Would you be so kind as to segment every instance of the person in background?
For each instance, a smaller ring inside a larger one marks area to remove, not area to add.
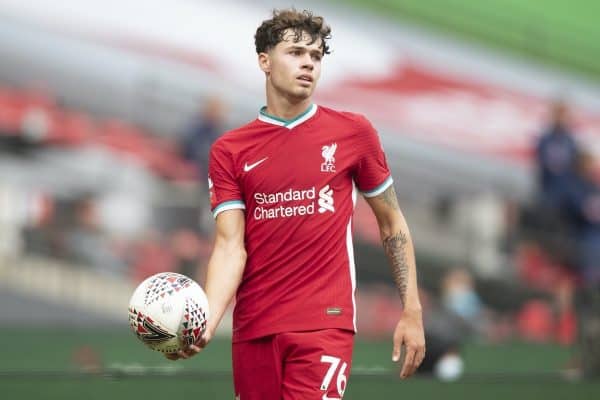
[[[181,146],[182,157],[196,165],[197,177],[206,177],[208,173],[209,154],[211,146],[224,130],[224,125],[225,105],[218,96],[212,96],[205,99],[199,112],[194,119],[184,136]],[[199,202],[199,224],[200,232],[206,236],[212,234],[213,230],[213,220],[209,202]],[[204,198],[208,196],[208,189],[205,184],[200,186],[201,190],[200,195]],[[204,179],[200,182],[206,182]]]
[[[446,310],[461,318],[469,329],[471,334],[480,334],[484,332],[485,319],[482,301],[476,292],[472,276],[466,268],[452,268],[447,272],[442,281],[441,303]]]
[[[181,150],[185,159],[194,162],[198,168],[199,176],[206,176],[208,169],[208,161],[210,148],[213,143],[220,135],[224,128],[224,118],[225,108],[223,102],[217,97],[209,97],[204,102],[201,111],[184,136]]]
[[[106,235],[101,226],[97,208],[96,198],[91,195],[84,195],[82,198],[78,199],[74,207],[75,218],[74,225],[66,234],[66,238],[67,252],[74,261],[91,268],[102,274],[116,276],[123,276],[127,271],[127,266],[124,259],[120,257],[116,249],[111,242],[110,238]]]
[[[471,328],[463,318],[451,311],[432,294],[423,288],[419,288],[419,294],[423,310],[423,318],[425,329],[425,340],[427,344],[427,353],[417,373],[424,375],[432,376],[444,381],[452,381],[461,377],[464,371],[463,346],[471,332]]]
[[[562,100],[558,100],[552,106],[550,123],[536,143],[536,160],[538,171],[539,203],[546,211],[558,214],[565,203],[570,184],[575,174],[577,157],[579,149],[569,125],[569,115],[567,106]]]
[[[570,125],[570,118],[566,104],[559,100],[553,103],[550,114],[550,121],[548,126],[535,144],[535,161],[537,168],[537,189],[530,208],[524,210],[523,222],[535,237],[535,239],[553,259],[560,263],[572,265],[573,247],[570,241],[572,237],[572,220],[567,209],[572,183],[576,175],[576,164],[580,148],[573,135]]]

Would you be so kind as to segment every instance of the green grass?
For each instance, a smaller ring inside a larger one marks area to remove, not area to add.
[[[189,362],[174,363],[165,359],[160,353],[151,351],[145,347],[131,334],[127,331],[108,330],[103,332],[83,330],[60,331],[62,330],[24,331],[13,329],[4,329],[0,334],[0,371],[28,371],[47,372],[58,371],[73,372],[78,370],[75,361],[77,353],[86,348],[91,349],[105,367],[116,368],[139,365],[161,369],[176,368],[184,373],[199,372],[230,372],[231,356],[230,341],[225,338],[219,338],[213,341],[201,356]],[[570,350],[564,347],[536,344],[511,343],[496,345],[469,344],[463,350],[468,373],[537,373],[557,371],[566,364],[570,356]],[[375,369],[392,374],[396,366],[391,361],[391,342],[380,340],[378,341],[359,341],[355,347],[353,364],[355,370],[366,371]]]
[[[233,393],[228,382],[212,379],[208,380],[191,378],[187,379],[138,379],[116,380],[98,378],[74,381],[61,379],[50,381],[38,381],[34,383],[22,381],[0,382],[0,387],[8,399],[83,399],[87,400],[163,398],[169,399],[184,398],[209,399],[233,399]],[[461,383],[445,384],[429,380],[415,379],[404,382],[383,381],[375,379],[356,379],[350,382],[344,400],[412,398],[410,399],[442,399],[529,400],[533,399],[556,400],[572,399],[583,400],[597,399],[600,389],[600,385],[555,383],[551,384],[529,383],[512,384],[508,383]]]
[[[600,14],[600,2],[593,0],[574,0],[570,1],[558,0],[532,1],[514,0],[487,0],[483,1],[463,0],[348,0],[344,1],[336,0],[340,4],[352,4],[398,20],[408,20],[422,24],[444,32],[451,33],[531,57],[541,61],[587,74],[600,80],[600,24],[597,19]]]
[[[147,349],[125,330],[104,332],[81,330],[64,331],[43,329],[20,330],[4,328],[0,333],[0,390],[11,399],[99,399],[168,398],[233,399],[230,366],[230,342],[226,339],[216,339],[200,356],[188,361],[170,362],[160,355]],[[570,383],[549,374],[560,369],[569,360],[570,350],[554,346],[517,343],[492,346],[472,344],[465,347],[466,378],[456,383],[443,383],[427,378],[416,378],[406,381],[397,380],[395,367],[390,360],[390,343],[386,341],[359,341],[356,346],[351,377],[345,399],[390,399],[405,396],[424,399],[443,398],[448,400],[459,399],[533,399],[598,398],[600,383]],[[82,374],[74,362],[74,355],[83,348],[92,349],[104,366],[104,374]]]

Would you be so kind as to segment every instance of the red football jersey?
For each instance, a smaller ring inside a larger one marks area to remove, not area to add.
[[[209,184],[212,210],[215,217],[221,212],[232,209],[245,209],[245,241],[247,260],[242,281],[237,291],[233,325],[233,341],[243,341],[281,332],[304,331],[331,328],[355,330],[355,271],[352,238],[352,218],[357,188],[366,197],[379,195],[393,183],[378,135],[370,123],[362,116],[313,105],[294,120],[285,120],[268,115],[263,109],[255,121],[226,133],[215,142],[211,149],[209,167]]]

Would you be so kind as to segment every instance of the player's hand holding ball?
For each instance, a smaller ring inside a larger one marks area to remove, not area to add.
[[[170,360],[186,359],[191,357],[197,354],[209,343],[212,338],[213,334],[209,328],[207,328],[200,338],[196,343],[189,345],[180,350],[175,353],[165,353],[165,357]]]
[[[187,358],[195,354],[208,343],[212,335],[211,331],[207,329],[207,323],[209,316],[208,300],[202,288],[192,279],[178,273],[167,272],[154,275],[143,281],[136,289],[131,297],[128,311],[130,327],[139,339],[151,349],[164,353],[167,358],[174,360],[181,358]]]

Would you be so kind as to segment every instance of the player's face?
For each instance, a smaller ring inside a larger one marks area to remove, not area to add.
[[[259,54],[259,64],[267,76],[267,84],[277,93],[294,99],[303,100],[311,97],[321,73],[321,60],[323,56],[320,38],[311,44],[311,38],[308,34],[304,34],[299,42],[294,41],[295,37],[294,32],[286,32],[281,42],[267,53]]]

